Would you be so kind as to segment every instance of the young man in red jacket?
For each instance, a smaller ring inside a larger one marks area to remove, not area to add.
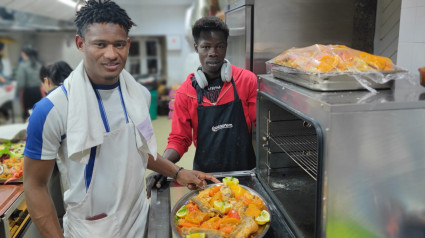
[[[256,164],[251,135],[251,128],[256,122],[256,96],[257,82],[255,74],[247,70],[235,66],[225,59],[229,32],[228,28],[222,20],[216,17],[204,17],[195,22],[192,32],[195,50],[198,53],[201,65],[196,72],[190,74],[177,91],[172,121],[172,130],[168,139],[168,143],[163,157],[175,163],[177,163],[193,142],[196,148],[196,152],[193,164],[193,169],[209,172],[219,172],[245,170],[253,169]],[[153,184],[159,187],[163,179],[154,173],[147,181],[148,195]],[[153,177],[157,177],[154,183]]]

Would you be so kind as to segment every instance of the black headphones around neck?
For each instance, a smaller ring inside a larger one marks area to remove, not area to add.
[[[223,82],[230,82],[232,78],[232,70],[230,62],[226,59],[224,59],[224,62],[221,68],[221,78]],[[195,78],[198,84],[202,89],[206,87],[208,84],[207,78],[203,72],[201,67],[199,67],[194,73]]]

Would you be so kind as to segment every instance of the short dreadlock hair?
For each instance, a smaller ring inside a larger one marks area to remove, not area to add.
[[[227,41],[229,34],[229,30],[227,26],[224,21],[217,17],[213,16],[208,16],[201,18],[196,21],[192,29],[192,35],[196,44],[197,44],[200,37],[201,32],[204,31],[220,31],[224,33],[226,40]]]
[[[91,24],[98,23],[112,23],[117,24],[123,27],[128,35],[129,31],[131,27],[136,25],[127,14],[126,11],[119,6],[114,2],[110,0],[88,0],[85,6],[84,6],[76,13],[76,17],[74,22],[77,28],[77,34],[84,38],[84,34],[86,33],[87,29]]]

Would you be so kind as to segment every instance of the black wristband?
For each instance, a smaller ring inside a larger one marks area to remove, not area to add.
[[[177,180],[178,173],[183,169],[185,168],[181,167],[179,168],[178,168],[174,176],[174,180]]]

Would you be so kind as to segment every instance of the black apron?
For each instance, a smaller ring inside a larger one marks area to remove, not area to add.
[[[198,110],[198,125],[197,146],[193,165],[193,169],[208,172],[220,172],[244,170],[249,170],[254,168],[256,164],[255,154],[253,149],[251,135],[248,130],[242,104],[237,92],[233,78],[231,81],[234,89],[234,101],[222,105],[212,106],[202,106],[203,93],[197,83],[193,83],[197,92]]]

